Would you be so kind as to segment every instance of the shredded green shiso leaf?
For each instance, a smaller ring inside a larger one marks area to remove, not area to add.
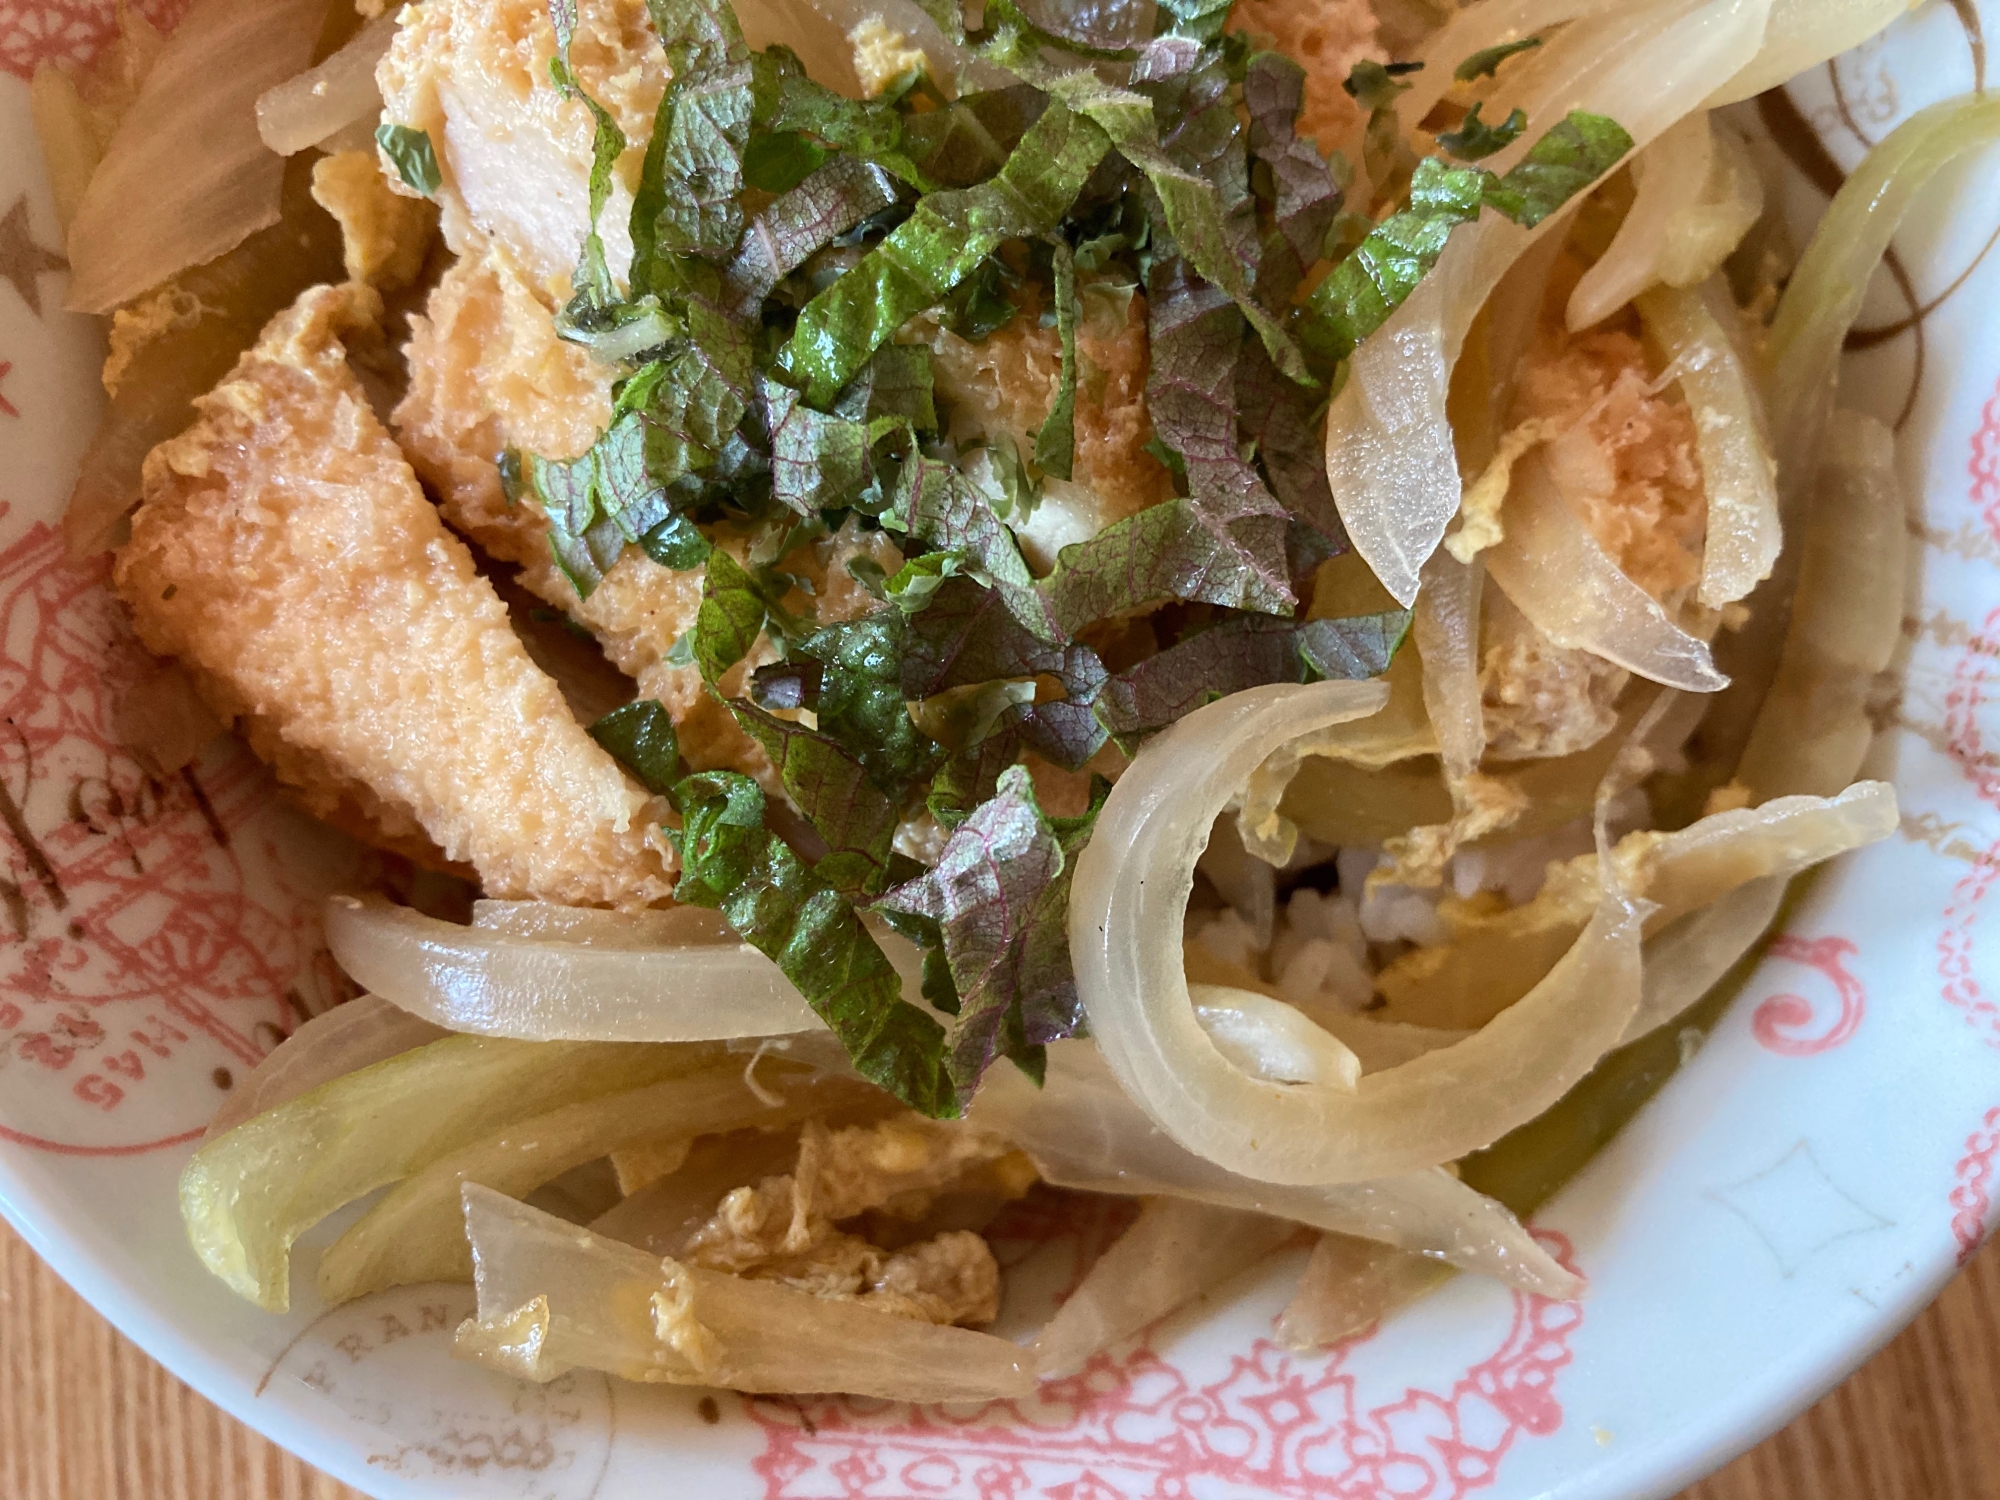
[[[396,169],[401,180],[414,191],[427,198],[435,196],[442,183],[442,175],[433,144],[427,132],[416,128],[386,122],[378,128],[374,136],[382,153]]]
[[[1356,172],[1297,134],[1305,77],[1297,63],[1222,31],[1228,0],[1161,0],[1151,37],[1134,36],[1132,6],[1097,7],[1084,30],[1053,30],[1011,0],[990,0],[982,30],[967,34],[955,0],[928,0],[940,25],[1010,81],[955,97],[949,81],[911,73],[874,101],[848,100],[814,83],[787,49],[749,50],[726,0],[648,0],[671,78],[658,108],[630,212],[631,266],[608,266],[600,226],[625,135],[569,68],[572,0],[552,0],[555,87],[587,104],[596,123],[588,235],[558,331],[619,371],[611,424],[580,459],[503,455],[507,495],[540,504],[563,572],[587,596],[630,546],[661,568],[705,571],[698,618],[669,659],[696,666],[714,694],[764,641],[766,660],[727,706],[769,758],[789,808],[736,771],[687,771],[665,708],[640,701],[591,731],[679,815],[680,900],[714,907],[795,982],[868,1077],[919,1111],[951,1117],[1002,1057],[1039,1079],[1045,1045],[1083,1029],[1064,929],[1070,879],[1106,785],[1075,820],[1042,811],[1024,757],[1078,771],[1112,739],[1127,751],[1208,700],[1261,684],[1379,675],[1406,636],[1407,613],[1299,620],[1317,564],[1347,548],[1320,454],[1323,407],[1349,356],[1435,267],[1453,229],[1489,211],[1532,226],[1600,179],[1632,146],[1614,121],[1580,113],[1548,126],[1506,174],[1474,166],[1543,123],[1469,115],[1419,160],[1395,121],[1404,65],[1363,64],[1347,87],[1371,113],[1365,156],[1376,212],[1345,201]],[[1065,549],[1046,576],[1031,568],[1013,531],[1075,466],[1081,305],[1143,290],[1150,343],[1147,406],[1177,494]],[[920,316],[979,341],[1016,319],[1031,281],[1062,348],[1059,388],[1029,452],[997,433],[980,449],[952,442],[925,346],[897,339]],[[857,556],[849,571],[880,603],[861,619],[821,626],[788,613],[787,554],[846,525],[890,532],[906,563],[893,575]],[[950,1024],[912,1005],[874,933],[885,925],[924,950],[922,994]],[[437,190],[429,139],[408,131],[382,146],[417,191]],[[926,816],[938,825],[929,867],[897,851],[897,833]],[[1460,78],[1489,73],[1533,39],[1467,59]],[[1117,671],[1098,653],[1118,636]],[[1153,649],[1130,648],[1135,619]]]

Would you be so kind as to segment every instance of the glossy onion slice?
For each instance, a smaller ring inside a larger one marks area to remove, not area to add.
[[[1195,864],[1212,823],[1253,768],[1277,747],[1350,711],[1358,684],[1322,683],[1253,689],[1197,710],[1143,748],[1107,800],[1091,843],[1079,860],[1069,928],[1079,990],[1095,1038],[1114,1076],[1157,1125],[1180,1145],[1229,1171],[1265,1182],[1308,1184],[1354,1182],[1433,1167],[1485,1145],[1553,1104],[1622,1034],[1639,1002],[1641,906],[1609,889],[1577,943],[1534,990],[1471,1038],[1360,1079],[1352,1092],[1322,1085],[1289,1085],[1253,1078],[1224,1058],[1195,1016],[1181,957],[1181,932]]]
[[[1353,544],[1391,594],[1407,606],[1417,595],[1421,570],[1460,504],[1460,476],[1446,401],[1451,375],[1474,319],[1504,274],[1539,237],[1569,222],[1559,213],[1532,231],[1490,214],[1457,230],[1435,269],[1384,326],[1364,341],[1350,362],[1348,379],[1329,409],[1325,453],[1330,485]],[[1613,116],[1642,148],[1702,102],[1718,76],[1728,76],[1753,57],[1763,33],[1768,0],[1714,0],[1702,5],[1666,0],[1580,20],[1503,77],[1488,114],[1497,119],[1516,105],[1527,113],[1536,135],[1575,109]],[[1524,140],[1486,165],[1503,172],[1529,147]]]

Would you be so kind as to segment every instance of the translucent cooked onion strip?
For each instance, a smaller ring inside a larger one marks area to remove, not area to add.
[[[1775,452],[1785,484],[1808,485],[1816,472],[1820,438],[1833,403],[1841,346],[1860,311],[1869,281],[1916,196],[1937,172],[1966,152],[2000,141],[2000,95],[1970,95],[1929,106],[1901,124],[1861,161],[1829,205],[1787,285],[1768,336],[1769,412]]]
[[[1444,1265],[1382,1244],[1338,1234],[1324,1234],[1316,1244],[1295,1293],[1279,1317],[1276,1329],[1279,1342],[1295,1350],[1325,1347],[1374,1327],[1391,1313],[1431,1291],[1452,1273]]]
[[[660,1256],[677,1256],[686,1249],[689,1238],[709,1221],[722,1198],[732,1190],[791,1170],[799,1156],[799,1132],[783,1130],[717,1136],[696,1143],[671,1170],[636,1188],[619,1175],[628,1195],[589,1225],[593,1232]]]
[[[1263,1259],[1296,1233],[1295,1226],[1268,1217],[1169,1198],[1149,1200],[1134,1223],[1098,1260],[1033,1343],[1029,1352],[1038,1374],[1045,1378],[1073,1374],[1097,1353],[1137,1333]]]
[[[1617,0],[1483,0],[1458,12],[1423,42],[1415,58],[1422,67],[1406,79],[1410,89],[1396,100],[1397,117],[1406,135],[1415,130],[1452,88],[1456,68],[1468,58],[1492,47],[1547,33],[1556,26],[1610,8]]]
[[[206,1267],[239,1294],[272,1312],[289,1308],[289,1250],[298,1235],[341,1207],[507,1125],[571,1102],[637,1087],[714,1064],[723,1053],[719,1048],[635,1047],[590,1043],[533,1045],[478,1037],[448,1037],[331,1081],[210,1141],[197,1151],[180,1178],[181,1207],[190,1240]]]
[[[1530,1290],[1559,1297],[1574,1295],[1582,1283],[1549,1257],[1505,1207],[1465,1186],[1444,1169],[1428,1169],[1365,1182],[1324,1186],[1282,1186],[1240,1177],[1176,1144],[1132,1102],[1091,1043],[1072,1040],[1049,1048],[1046,1085],[1040,1090],[1011,1070],[992,1074],[973,1105],[973,1120],[998,1130],[1026,1152],[1046,1180],[1060,1187],[1115,1194],[1175,1197],[1376,1240]]]
[[[1390,593],[1406,606],[1417,596],[1420,570],[1460,506],[1460,477],[1446,404],[1451,375],[1473,320],[1509,267],[1564,218],[1554,217],[1531,231],[1490,215],[1455,232],[1436,268],[1381,329],[1362,344],[1350,362],[1348,379],[1330,407],[1326,436],[1328,479],[1351,540]],[[1664,0],[1577,22],[1526,62],[1495,96],[1495,113],[1518,104],[1540,131],[1577,108],[1612,116],[1642,148],[1701,102],[1711,79],[1733,72],[1753,56],[1762,33],[1768,0],[1715,0],[1703,5]],[[1529,144],[1525,139],[1490,163],[1500,171]]]
[[[978,1401],[1029,1394],[1035,1381],[1023,1350],[988,1334],[924,1323],[790,1288],[662,1261],[473,1184],[464,1190],[466,1233],[472,1245],[479,1299],[478,1317],[460,1326],[454,1353],[520,1379],[547,1382],[574,1368],[598,1369],[636,1381],[722,1387],[761,1393],[842,1392],[881,1399],[925,1402]]]
[[[1228,1170],[1261,1181],[1297,1184],[1356,1182],[1437,1165],[1484,1145],[1548,1107],[1615,1042],[1638,1004],[1640,908],[1609,892],[1582,937],[1535,991],[1475,1036],[1362,1080],[1352,1094],[1323,1086],[1288,1086],[1251,1078],[1221,1055],[1195,1019],[1178,946],[1195,862],[1210,824],[1252,768],[1279,746],[1350,709],[1353,684],[1253,689],[1199,709],[1148,744],[1113,789],[1078,867],[1069,928],[1079,990],[1095,1038],[1114,1075],[1157,1125],[1184,1147]]]
[[[1762,404],[1756,384],[1723,320],[1739,318],[1725,286],[1714,280],[1698,290],[1657,289],[1640,296],[1639,309],[1647,329],[1667,355],[1694,420],[1707,503],[1707,518],[1698,599],[1705,607],[1716,608],[1743,598],[1772,571],[1783,541],[1774,464],[1766,437]]]
[[[1885,783],[1859,783],[1836,798],[1788,797],[1750,809],[1715,814],[1673,834],[1631,834],[1614,850],[1621,884],[1659,906],[1649,925],[1654,931],[1750,882],[1769,876],[1785,877],[1888,836],[1898,823],[1895,793]],[[1586,855],[1552,868],[1540,894],[1523,906],[1490,914],[1466,903],[1445,903],[1439,914],[1454,934],[1448,942],[1406,953],[1376,976],[1385,1018],[1439,1028],[1479,1027],[1528,992],[1570,946],[1598,902],[1599,869],[1596,855]]]
[[[1281,867],[1291,862],[1299,830],[1278,810],[1300,766],[1309,758],[1326,758],[1371,771],[1436,752],[1437,740],[1424,713],[1423,680],[1420,665],[1411,653],[1399,652],[1385,681],[1353,696],[1350,706],[1326,728],[1280,747],[1251,773],[1236,801],[1238,835],[1245,848],[1270,865]]]
[[[1534,452],[1519,462],[1505,513],[1505,536],[1485,557],[1492,580],[1529,621],[1556,644],[1588,652],[1653,681],[1691,692],[1716,692],[1728,684],[1716,670],[1707,643],[1674,624],[1660,604],[1627,577],[1563,500],[1544,456]]]
[[[823,1028],[823,1023],[771,960],[744,943],[713,940],[711,918],[687,919],[686,936],[669,944],[655,940],[665,924],[646,918],[620,932],[584,913],[569,919],[539,913],[545,933],[569,923],[571,933],[588,930],[586,939],[520,936],[501,927],[466,928],[385,903],[336,898],[325,907],[328,948],[355,981],[410,1012],[458,1032],[536,1040],[683,1041],[787,1034]]]
[[[563,1106],[462,1146],[404,1179],[330,1247],[320,1264],[317,1286],[330,1306],[395,1285],[470,1280],[473,1268],[464,1235],[460,1195],[463,1184],[472,1182],[521,1198],[573,1168],[635,1143],[667,1137],[687,1138],[755,1126],[777,1127],[865,1097],[861,1084],[785,1064],[767,1065],[753,1091],[741,1063],[731,1059],[698,1073]]]
[[[393,42],[397,23],[394,13],[378,16],[323,62],[265,91],[255,102],[258,135],[270,150],[285,157],[319,145],[357,121],[372,122],[383,106],[375,69]]]
[[[207,1127],[205,1139],[212,1140],[247,1121],[331,1081],[445,1037],[444,1030],[372,995],[362,995],[304,1023],[237,1084]]]
[[[66,305],[75,312],[107,313],[186,269],[222,255],[279,217],[283,162],[267,150],[257,131],[254,102],[265,90],[307,67],[326,9],[318,0],[199,0],[174,32],[84,192],[68,237],[71,280]]]
[[[1709,101],[1713,107],[1748,99],[1862,43],[1914,6],[1910,0],[1772,0],[1766,34],[1755,58],[1732,77]]]
[[[480,899],[473,903],[473,928],[541,941],[634,947],[738,943],[739,939],[719,912],[693,905],[625,912],[567,906],[545,901]]]
[[[1904,505],[1891,434],[1877,420],[1847,411],[1836,424],[1814,504],[1803,511],[1799,581],[1780,662],[1753,728],[1736,778],[1755,798],[1817,794],[1846,785],[1859,771],[1875,733],[1865,707],[1873,683],[1892,658],[1900,638],[1907,538]],[[1713,988],[1771,926],[1782,904],[1786,881],[1776,877],[1751,882],[1649,939],[1646,990],[1628,1040],[1671,1021]]]
[[[1857,773],[1875,732],[1867,711],[1868,695],[1878,675],[1887,669],[1901,640],[1907,528],[1902,489],[1896,473],[1894,436],[1878,421],[1862,413],[1844,412],[1828,434],[1826,462],[1799,547],[1799,579],[1782,656],[1735,777],[1758,798],[1797,793],[1827,794],[1827,789],[1844,785]]]
[[[1788,879],[1772,876],[1749,882],[1698,911],[1686,915],[1645,942],[1645,974],[1641,1003],[1621,1043],[1634,1041],[1681,1015],[1714,988],[1769,928],[1782,906]]]
[[[1697,111],[1666,132],[1634,161],[1637,194],[1611,245],[1577,284],[1566,309],[1566,325],[1574,332],[1596,325],[1653,286],[1688,287],[1709,279],[1759,218],[1763,209],[1762,181],[1745,149],[1729,131],[1716,130],[1707,111]]]
[[[1245,1073],[1274,1082],[1321,1085],[1351,1091],[1362,1070],[1353,1051],[1290,1004],[1259,993],[1217,985],[1190,985],[1196,1017],[1220,1053]]]

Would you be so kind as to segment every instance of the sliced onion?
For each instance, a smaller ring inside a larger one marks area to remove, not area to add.
[[[200,697],[187,673],[175,662],[163,662],[131,684],[115,705],[112,728],[119,744],[133,755],[150,774],[163,778],[177,774],[227,728]]]
[[[1241,915],[1250,927],[1253,945],[1260,949],[1270,946],[1276,916],[1275,866],[1246,848],[1236,821],[1226,816],[1216,822],[1199,868],[1231,908]]]
[[[1707,503],[1707,520],[1698,599],[1713,609],[1743,598],[1772,571],[1783,544],[1775,469],[1765,432],[1764,415],[1757,387],[1724,323],[1739,317],[1725,287],[1717,280],[1698,290],[1660,289],[1646,293],[1638,303],[1647,328],[1669,356],[1694,420]]]
[[[1358,348],[1328,418],[1326,455],[1330,485],[1352,541],[1389,592],[1407,606],[1417,595],[1421,570],[1459,506],[1460,480],[1446,404],[1451,374],[1473,320],[1508,268],[1562,217],[1553,217],[1531,231],[1490,215],[1455,232],[1439,264],[1388,322]],[[1701,102],[1710,79],[1737,69],[1755,53],[1769,0],[1713,0],[1705,5],[1663,0],[1576,23],[1525,63],[1495,96],[1496,111],[1518,104],[1542,130],[1576,108],[1611,115],[1642,148]],[[1529,148],[1525,140],[1492,162],[1502,171]]]
[[[1470,1030],[1437,1028],[1377,1019],[1370,1015],[1329,1010],[1314,1017],[1355,1054],[1365,1075],[1391,1068],[1464,1040],[1472,1034]]]
[[[1910,9],[1910,0],[1772,0],[1769,20],[1762,45],[1753,60],[1731,77],[1709,102],[1714,107],[1747,99],[1779,84],[1862,43]]]
[[[286,157],[321,144],[351,124],[379,114],[383,102],[374,72],[392,43],[397,25],[395,14],[386,13],[368,22],[354,37],[319,64],[265,91],[255,102],[258,135],[270,150]]]
[[[1421,662],[1424,705],[1436,738],[1448,785],[1458,785],[1475,772],[1486,750],[1486,735],[1479,678],[1480,598],[1484,568],[1476,561],[1466,564],[1442,549],[1427,561],[1412,625],[1415,649]]]
[[[633,1192],[590,1224],[593,1232],[660,1256],[679,1256],[691,1236],[708,1222],[723,1197],[734,1189],[788,1171],[797,1160],[800,1142],[796,1131],[780,1130],[764,1132],[742,1132],[696,1143],[679,1166]]]
[[[90,182],[68,234],[71,280],[66,305],[73,311],[104,313],[143,294],[185,268],[212,260],[278,219],[283,162],[267,150],[257,131],[255,103],[260,93],[307,67],[326,12],[321,0],[198,0],[173,34]]]
[[[1829,205],[1786,288],[1768,337],[1767,356],[1770,372],[1769,409],[1775,451],[1784,485],[1804,487],[1812,481],[1827,415],[1831,412],[1842,344],[1860,310],[1871,277],[1918,193],[1937,172],[1966,152],[2000,140],[2000,94],[1951,99],[1922,110],[1903,123],[1862,160]]]
[[[391,1286],[472,1279],[472,1265],[463,1230],[460,1190],[469,1181],[521,1198],[572,1169],[636,1142],[787,1124],[861,1097],[862,1085],[786,1065],[765,1068],[753,1089],[741,1064],[731,1062],[633,1090],[569,1104],[464,1145],[404,1179],[330,1247],[320,1263],[317,1288],[330,1306]]]
[[[158,294],[195,313],[191,322],[176,322],[145,341],[131,357],[82,458],[62,523],[68,555],[79,560],[112,545],[127,512],[140,501],[143,459],[153,447],[185,429],[193,419],[192,401],[223,378],[271,317],[286,307],[307,287],[340,279],[343,273],[339,225],[311,197],[311,164],[303,158],[283,164],[279,219],[217,259],[181,273]]]
[[[1164,1197],[1148,1201],[1137,1220],[1092,1267],[1028,1351],[1043,1378],[1075,1373],[1095,1354],[1140,1331],[1260,1261],[1296,1233],[1295,1226],[1271,1218]]]
[[[1728,684],[1715,668],[1708,644],[1674,624],[1662,606],[1623,573],[1562,499],[1544,455],[1536,451],[1519,461],[1505,514],[1505,536],[1485,554],[1492,579],[1527,619],[1558,645],[1587,651],[1651,680],[1690,692],[1716,692]]]
[[[1422,570],[1423,586],[1414,610],[1413,637],[1422,668],[1425,710],[1437,736],[1445,785],[1452,802],[1450,823],[1414,826],[1386,842],[1411,883],[1437,884],[1443,865],[1462,842],[1489,836],[1517,821],[1529,804],[1520,789],[1479,770],[1487,742],[1479,672],[1481,601],[1485,568],[1477,554],[1461,563],[1448,542],[1431,556]]]
[[[1252,772],[1236,801],[1238,836],[1250,853],[1278,868],[1289,863],[1295,850],[1298,830],[1278,809],[1301,765],[1310,758],[1332,759],[1371,770],[1435,752],[1437,742],[1424,713],[1421,668],[1410,653],[1398,653],[1386,681],[1362,685],[1330,727],[1282,746]]]
[[[252,1118],[285,1104],[331,1081],[444,1037],[445,1031],[372,995],[362,995],[305,1022],[239,1082],[209,1123],[203,1139],[210,1141]]]
[[[1178,943],[1199,849],[1212,820],[1254,766],[1280,745],[1350,710],[1355,684],[1324,683],[1258,689],[1225,698],[1184,718],[1142,750],[1108,797],[1091,843],[1079,859],[1069,927],[1079,991],[1095,1038],[1115,1076],[1155,1123],[1186,1148],[1231,1171],[1263,1181],[1298,1184],[1354,1182],[1437,1165],[1485,1145],[1553,1103],[1617,1040],[1638,1003],[1640,908],[1611,891],[1573,949],[1534,992],[1471,1039],[1362,1079],[1352,1093],[1317,1085],[1287,1086],[1252,1078],[1221,1055],[1194,1017]]]
[[[1647,940],[1644,950],[1645,971],[1641,1004],[1620,1044],[1634,1041],[1676,1018],[1710,992],[1744,956],[1776,920],[1788,885],[1787,877],[1773,876],[1752,881],[1725,895],[1704,909],[1688,914]]]
[[[473,903],[473,928],[539,941],[641,947],[698,944],[737,944],[740,939],[718,911],[692,906],[622,912],[569,906],[543,901],[479,899]]]
[[[1035,1382],[1023,1350],[992,1335],[928,1324],[782,1286],[664,1262],[470,1183],[464,1190],[466,1229],[474,1253],[480,1312],[459,1329],[454,1353],[515,1377],[546,1383],[573,1368],[597,1369],[639,1381],[723,1387],[749,1392],[798,1393],[837,1391],[889,1400],[978,1401],[1029,1394]]]
[[[1801,539],[1798,584],[1783,654],[1736,775],[1759,798],[1800,793],[1825,795],[1857,774],[1875,733],[1866,705],[1877,675],[1888,668],[1901,641],[1907,532],[1903,490],[1896,472],[1894,436],[1880,422],[1863,414],[1845,411],[1829,436],[1826,467]]]
[[[686,937],[665,944],[650,940],[642,929],[620,938],[601,931],[587,939],[518,936],[505,930],[462,927],[382,902],[335,898],[324,909],[328,944],[337,961],[355,981],[414,1014],[459,1032],[533,1040],[686,1041],[777,1035],[820,1029],[825,1025],[772,961],[746,944]],[[547,922],[578,921],[543,915]]]
[[[1348,1047],[1293,1006],[1261,993],[1218,985],[1204,984],[1189,986],[1197,1020],[1222,1056],[1249,1075],[1281,1083],[1313,1084],[1351,1091],[1362,1072],[1358,1057]]]
[[[1707,111],[1698,111],[1671,128],[1635,159],[1636,197],[1612,244],[1578,283],[1567,306],[1566,321],[1572,332],[1596,325],[1652,286],[1688,287],[1709,279],[1763,214],[1763,182],[1742,143],[1730,132],[1716,130]]]
[[[1831,799],[1803,796],[1782,798],[1757,808],[1715,814],[1673,834],[1631,834],[1615,851],[1622,883],[1659,907],[1649,926],[1656,930],[1750,882],[1772,876],[1782,878],[1885,837],[1897,827],[1896,794],[1884,783],[1865,781]],[[1570,945],[1597,903],[1598,860],[1590,855],[1553,867],[1541,893],[1524,906],[1491,915],[1472,907],[1447,907],[1442,914],[1455,933],[1448,942],[1406,954],[1376,976],[1386,1018],[1442,1028],[1479,1026],[1526,994]]]
[[[1462,10],[1425,40],[1416,57],[1422,68],[1408,77],[1409,89],[1395,101],[1399,121],[1406,135],[1417,127],[1452,88],[1455,69],[1471,55],[1495,46],[1544,34],[1560,24],[1611,8],[1618,0],[1483,0]]]
[[[1049,1047],[1046,1086],[1040,1090],[1009,1069],[991,1073],[973,1105],[972,1119],[1004,1134],[1030,1156],[1046,1180],[1060,1187],[1114,1194],[1175,1197],[1377,1240],[1546,1295],[1571,1296],[1581,1283],[1546,1254],[1507,1209],[1436,1168],[1371,1181],[1327,1186],[1280,1186],[1239,1176],[1175,1144],[1128,1096],[1093,1044],[1074,1040]]]
[[[207,1268],[238,1293],[270,1311],[289,1307],[290,1248],[298,1235],[341,1207],[507,1125],[569,1103],[644,1085],[716,1064],[720,1049],[573,1044],[532,1045],[478,1037],[448,1037],[330,1081],[213,1139],[198,1150],[180,1177],[181,1208],[191,1242]]]
[[[1317,1243],[1292,1299],[1280,1315],[1276,1329],[1279,1341],[1292,1349],[1325,1347],[1374,1327],[1390,1314],[1429,1292],[1450,1275],[1449,1269],[1437,1262],[1377,1243],[1337,1234],[1325,1234]]]

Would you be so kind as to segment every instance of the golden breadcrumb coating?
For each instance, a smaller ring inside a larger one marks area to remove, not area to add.
[[[582,598],[555,562],[545,517],[531,500],[510,504],[501,487],[495,458],[508,447],[554,459],[573,459],[587,450],[610,420],[612,373],[578,346],[558,339],[552,317],[505,248],[490,246],[455,263],[434,291],[425,316],[414,318],[406,353],[411,386],[392,419],[416,472],[437,492],[446,520],[493,556],[519,566],[522,586],[591,629],[612,662],[638,682],[641,695],[660,700],[675,721],[682,753],[692,767],[768,770],[766,758],[707,689],[694,665],[672,665],[665,657],[694,622],[701,598],[704,570],[670,571],[629,546],[588,598]],[[738,692],[747,666],[725,681]]]
[[[697,667],[667,661],[676,642],[693,626],[701,598],[704,570],[670,571],[629,545],[588,598],[581,598],[553,559],[546,520],[531,498],[511,504],[502,491],[495,456],[508,447],[563,460],[587,451],[610,418],[610,372],[576,345],[558,339],[552,317],[505,250],[494,245],[453,265],[432,295],[426,316],[413,318],[408,355],[411,387],[392,418],[416,472],[436,491],[448,522],[492,555],[519,566],[522,586],[591,630],[615,665],[637,681],[640,695],[660,700],[675,721],[682,754],[695,769],[735,768],[769,781],[769,760],[704,684]],[[881,532],[861,533],[852,526],[785,559],[787,570],[814,582],[814,595],[786,601],[795,613],[824,622],[856,618],[875,606],[844,564],[864,553],[890,574],[902,563],[899,553]],[[739,696],[750,671],[774,657],[767,642],[722,681],[724,695]],[[716,540],[740,554],[742,539],[722,530]]]
[[[489,896],[635,907],[670,894],[669,867],[654,840],[655,809],[571,716],[555,683],[533,665],[464,546],[447,532],[348,365],[341,333],[365,328],[381,311],[376,293],[353,286],[313,288],[277,318],[219,387],[198,401],[194,426],[150,455],[131,542],[118,554],[114,579],[149,649],[181,658],[225,717],[249,716],[253,739],[296,780],[308,780],[313,757],[339,780],[318,789],[322,801],[364,787],[377,801],[363,810],[386,821],[392,809],[422,829],[450,858],[474,866]]]
[[[1699,581],[1706,506],[1693,416],[1679,396],[1652,392],[1653,376],[1640,341],[1627,332],[1606,329],[1574,336],[1545,326],[1520,370],[1511,421],[1550,421],[1564,430],[1544,451],[1563,496],[1626,575],[1672,610]]]
[[[1325,154],[1361,129],[1363,112],[1342,86],[1355,65],[1364,59],[1387,60],[1378,37],[1377,21],[1369,0],[1237,0],[1226,29],[1269,39],[1276,50],[1296,60],[1306,71],[1306,92],[1298,126],[1299,134],[1314,140]]]
[[[1174,494],[1172,476],[1145,447],[1155,435],[1145,400],[1149,358],[1145,299],[1099,287],[1082,289],[1078,330],[1078,377],[1074,416],[1075,447],[1072,480],[1046,480],[1043,501],[1021,531],[1023,547],[1038,567],[1052,566],[1055,552]],[[936,392],[956,439],[1011,437],[1023,457],[1032,455],[1036,435],[1052,408],[1060,387],[1061,345],[1057,328],[1041,324],[1039,295],[1024,288],[1021,313],[985,339],[974,343],[940,326],[929,330]]]

